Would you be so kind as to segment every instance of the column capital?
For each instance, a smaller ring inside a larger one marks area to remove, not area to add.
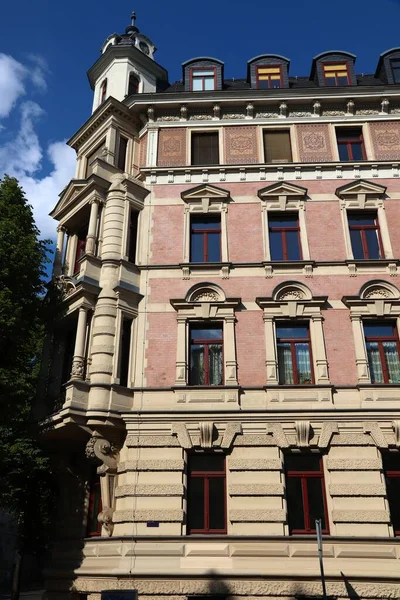
[[[63,225],[58,225],[56,230],[58,234],[59,233],[63,233],[63,234],[67,233],[67,228]]]

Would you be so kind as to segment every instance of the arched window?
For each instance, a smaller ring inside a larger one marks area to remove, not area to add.
[[[128,95],[129,96],[133,94],[137,94],[138,93],[139,85],[139,80],[135,74],[131,72],[129,76]]]
[[[107,79],[104,79],[104,80],[101,85],[100,92],[100,104],[101,104],[105,101],[107,94]]]

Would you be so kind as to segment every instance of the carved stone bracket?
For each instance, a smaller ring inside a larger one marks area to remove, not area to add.
[[[374,442],[378,448],[388,448],[388,443],[378,423],[376,421],[371,423],[364,423],[363,430],[365,434],[369,434]]]
[[[309,421],[295,421],[296,439],[296,443],[298,447],[308,447],[310,438],[311,430],[311,426]]]
[[[286,435],[280,423],[268,423],[267,426],[267,434],[271,434],[277,446],[281,448],[289,448],[289,443],[287,439]]]
[[[182,448],[187,449],[191,449],[193,446],[192,441],[190,437],[185,423],[174,423],[172,426],[172,434],[177,436],[179,442]]]
[[[225,430],[221,444],[221,448],[225,449],[229,449],[233,442],[236,435],[240,435],[242,432],[242,427],[240,423],[228,423]]]
[[[100,483],[102,506],[102,510],[98,516],[98,520],[102,525],[108,536],[112,535],[114,526],[113,521],[113,516],[114,492],[115,488],[114,481],[116,476],[118,463],[118,452],[117,448],[99,433],[94,431],[86,446],[86,457],[100,462],[97,472],[100,476]]]
[[[324,422],[322,426],[321,432],[319,437],[318,446],[321,450],[322,449],[328,448],[331,442],[333,435],[339,433],[338,425],[337,422]]]
[[[213,437],[215,429],[214,423],[209,421],[199,423],[200,435],[200,446],[203,448],[212,448],[213,444]]]

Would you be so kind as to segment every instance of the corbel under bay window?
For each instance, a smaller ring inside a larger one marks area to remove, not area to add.
[[[346,259],[351,260],[393,259],[393,251],[391,245],[383,197],[387,187],[364,180],[360,180],[343,186],[336,189],[336,194],[340,200],[340,204],[346,252]]]
[[[177,349],[175,386],[193,385],[210,386],[222,385],[227,386],[238,386],[235,335],[235,311],[241,300],[237,298],[227,298],[221,288],[213,284],[203,283],[191,288],[184,299],[174,299],[170,301],[177,313]]]
[[[183,263],[190,263],[191,268],[194,264],[215,264],[228,263],[227,220],[228,203],[230,199],[229,191],[210,185],[201,185],[180,194],[186,205],[184,211],[184,234]]]
[[[256,302],[264,311],[265,342],[266,346],[266,385],[290,384],[299,385],[307,384],[329,385],[328,365],[322,325],[323,319],[321,310],[326,301],[326,297],[313,297],[308,287],[298,282],[286,282],[277,286],[270,298],[257,298]]]
[[[381,384],[394,383],[399,384],[399,334],[400,312],[400,292],[396,287],[385,281],[371,281],[361,287],[358,296],[346,296],[341,299],[350,310],[350,316],[354,339],[358,380],[358,384]]]
[[[310,261],[310,255],[306,230],[305,205],[307,193],[307,189],[293,184],[278,182],[259,190],[258,195],[262,202],[262,224],[264,247],[264,262],[285,261]]]

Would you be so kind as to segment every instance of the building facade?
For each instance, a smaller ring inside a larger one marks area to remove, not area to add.
[[[57,537],[47,575],[48,599],[77,597],[98,600],[103,590],[134,590],[145,600],[251,596],[268,600],[322,597],[322,592],[314,522],[320,518],[324,539],[324,563],[328,598],[400,598],[400,345],[400,47],[381,54],[374,75],[356,75],[354,55],[341,51],[324,52],[313,58],[309,78],[289,75],[289,58],[264,54],[248,61],[246,79],[226,80],[223,61],[203,56],[182,63],[182,80],[171,85],[166,70],[154,61],[155,45],[137,29],[134,18],[124,34],[109,36],[88,75],[94,94],[93,114],[68,142],[77,152],[76,176],[62,192],[52,215],[59,224],[54,276],[64,294],[63,312],[46,347],[40,407],[44,436],[59,458],[60,495],[57,511]]]

